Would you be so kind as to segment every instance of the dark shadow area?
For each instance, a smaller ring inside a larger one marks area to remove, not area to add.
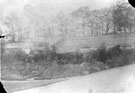
[[[135,1],[133,0],[128,0],[129,4],[133,7],[135,8]]]
[[[4,38],[6,36],[0,36],[0,38]]]
[[[135,8],[135,1],[133,0],[128,0],[129,4],[133,7]]]
[[[0,83],[0,93],[7,93],[3,86],[1,82]]]

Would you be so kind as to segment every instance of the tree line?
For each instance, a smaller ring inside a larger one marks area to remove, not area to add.
[[[92,10],[88,7],[90,6],[82,6],[80,7],[68,14],[66,14],[63,12],[61,12],[54,16],[51,16],[48,18],[47,19],[42,16],[36,15],[28,15],[24,14],[20,15],[14,12],[10,13],[6,16],[3,17],[1,21],[6,27],[7,29],[5,30],[9,33],[12,33],[18,36],[18,41],[20,41],[25,38],[28,38],[31,33],[29,32],[32,31],[33,31],[35,36],[38,35],[42,35],[40,36],[47,37],[54,36],[54,33],[60,32],[63,37],[85,36],[100,35],[110,34],[127,33],[134,32],[135,30],[134,26],[135,24],[135,10],[127,3],[121,0],[120,0],[113,4],[112,5],[112,6],[105,8],[96,10]]]

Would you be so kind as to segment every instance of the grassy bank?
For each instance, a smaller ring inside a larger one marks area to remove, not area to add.
[[[36,77],[36,79],[47,79],[62,78],[75,76],[84,75],[100,71],[112,68],[126,65],[131,64],[133,64],[135,60],[135,50],[131,49],[127,49],[119,45],[115,46],[112,48],[108,49],[104,46],[102,44],[102,46],[97,49],[97,50],[89,52],[86,54],[82,54],[78,52],[74,53],[70,53],[58,54],[54,51],[49,51],[51,50],[46,51],[30,52],[32,53],[28,55],[24,52],[18,49],[13,50],[15,49],[10,50],[8,53],[3,53],[2,56],[2,63],[1,61],[2,67],[2,79],[11,80],[24,80],[32,77]]]

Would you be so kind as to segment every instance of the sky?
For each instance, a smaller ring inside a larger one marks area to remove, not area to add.
[[[5,15],[10,12],[13,11],[15,11],[19,13],[22,13],[25,7],[27,6],[31,6],[36,12],[40,14],[40,13],[44,15],[49,14],[51,14],[53,12],[64,11],[64,12],[68,11],[72,11],[76,9],[77,7],[82,6],[88,5],[90,8],[91,9],[97,9],[106,7],[113,3],[113,2],[117,0],[0,0],[0,10],[1,14]],[[46,14],[43,12],[46,11]]]

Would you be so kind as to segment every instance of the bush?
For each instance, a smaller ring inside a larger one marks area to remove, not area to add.
[[[88,69],[89,73],[91,73],[97,72],[108,69],[110,68],[105,64],[100,62],[94,62],[94,64],[90,64],[89,67],[89,71]]]
[[[71,53],[57,54],[55,56],[55,62],[56,60],[58,64],[70,64],[68,63],[75,64],[81,64],[82,63],[84,59],[83,58],[83,54],[79,53],[75,52],[77,53]]]
[[[86,70],[85,68],[80,66],[81,65],[73,64],[66,64],[62,65],[57,63],[58,62],[53,62],[55,63],[51,63],[53,64],[47,68],[42,75],[36,78],[37,79],[50,79],[59,78],[72,77],[70,76],[74,77],[73,76],[83,75]]]
[[[55,57],[56,53],[50,50],[45,50],[47,51],[38,51],[38,53],[34,54],[32,54],[32,58],[31,58],[34,62],[38,62],[42,61],[45,62],[52,63]]]
[[[1,66],[2,64],[1,69],[2,79],[22,79],[21,75],[21,71],[24,71],[25,69],[26,68],[22,65],[24,65],[22,61],[20,61],[16,60],[15,55],[14,53],[10,53],[2,55]]]
[[[135,51],[131,49],[125,50],[126,49],[122,50],[118,50],[117,52],[113,51],[114,52],[109,52],[109,54],[110,54],[106,63],[107,65],[113,68],[114,67],[125,66],[123,65],[133,64],[131,63],[135,61]]]
[[[113,57],[117,57],[123,54],[121,53],[125,51],[126,50],[122,50],[120,47],[120,45],[116,45],[118,46],[115,46],[107,51],[107,57],[108,59],[112,59]]]
[[[52,50],[42,51],[32,51],[29,55],[19,49],[13,49],[8,53],[4,53],[2,56],[2,75],[4,76],[10,77],[17,76],[17,75],[24,78],[28,77],[41,76],[38,78],[42,79],[49,78],[56,78],[73,76],[84,75],[86,71],[86,73],[91,73],[96,72],[107,69],[122,66],[127,65],[135,62],[135,50],[131,49],[121,48],[121,45],[114,46],[113,48],[107,49],[106,48],[103,44],[101,47],[94,51],[88,52],[90,53],[85,54],[86,56],[84,57],[82,53],[77,52],[73,53],[67,53],[59,54]]]
[[[100,62],[105,63],[107,59],[107,53],[106,48],[103,44],[101,47],[96,50],[89,53],[88,54],[85,60],[87,61],[85,62],[96,62],[96,61]]]
[[[109,66],[111,68],[121,66],[127,65],[133,63],[134,60],[135,62],[135,51],[133,49],[129,49],[123,48],[122,50],[121,45],[117,45],[109,49],[105,49],[107,48],[104,46],[102,46],[98,49],[92,52],[89,52],[86,57],[85,60],[87,62],[91,64],[95,64],[95,62],[100,62],[104,64]]]
[[[13,53],[15,54],[15,58],[19,61],[28,62],[30,62],[30,58],[29,58],[28,54],[27,54],[23,51],[20,49],[21,50],[17,50]]]

